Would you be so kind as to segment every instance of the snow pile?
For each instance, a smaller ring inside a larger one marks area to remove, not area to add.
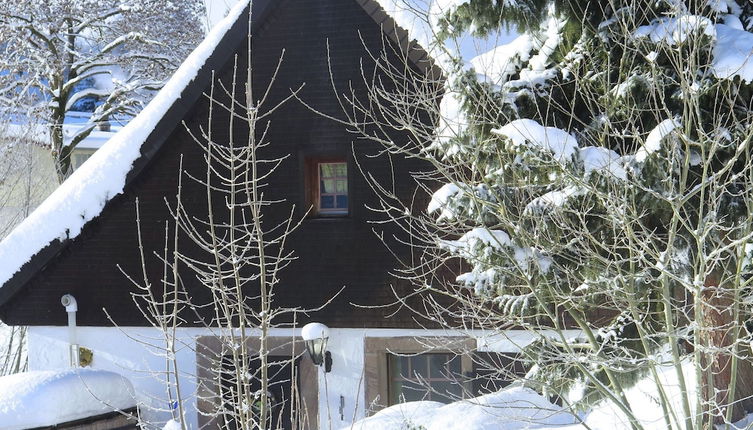
[[[597,429],[602,430],[631,430],[631,424],[623,412],[616,406],[608,402],[601,403],[585,413],[573,414],[563,407],[557,406],[528,388],[512,386],[498,392],[445,405],[434,402],[412,402],[393,406],[342,429],[361,430],[571,430]],[[626,397],[635,416],[644,430],[664,430],[668,429],[662,410],[657,401],[659,397],[657,382],[667,396],[676,414],[673,419],[681,419],[681,390],[675,368],[668,364],[657,364],[658,382],[647,376],[625,392]],[[687,361],[681,366],[691,398],[695,395],[694,367]],[[741,429],[753,421],[753,414],[731,428]]]
[[[431,151],[438,149],[445,154],[444,157],[448,157],[459,154],[466,149],[454,142],[454,138],[459,137],[468,124],[468,119],[463,106],[463,98],[462,94],[448,87],[440,103],[440,111],[439,122],[437,126],[437,133],[434,141],[426,150]]]
[[[461,238],[456,241],[446,241],[442,243],[443,247],[453,252],[461,253],[465,250],[474,248],[481,244],[491,247],[499,251],[503,247],[511,247],[512,243],[509,236],[506,232],[499,230],[492,230],[482,227],[477,227],[464,234]]]
[[[32,256],[56,239],[76,238],[86,223],[99,215],[107,202],[123,191],[126,177],[134,161],[139,158],[141,146],[168,109],[180,98],[183,90],[192,81],[225,34],[238,19],[249,2],[242,0],[237,3],[224,20],[215,26],[203,42],[192,52],[162,89],[143,111],[93,155],[82,167],[78,169],[29,216],[0,243],[0,283],[6,283]]]
[[[69,369],[62,371],[41,371],[21,373],[0,378],[0,421],[4,430],[22,429],[54,425],[119,410],[129,409],[136,405],[133,386],[127,379],[113,372],[88,369]]]
[[[427,401],[406,403],[393,406],[343,429],[362,430],[404,430],[421,428],[427,430],[508,430],[541,429],[572,425],[577,422],[577,418],[560,407],[553,404],[530,389],[522,387],[511,387],[498,392],[445,405],[440,403]]]
[[[658,381],[649,376],[642,379],[635,385],[624,392],[636,419],[642,424],[644,430],[666,430],[667,427],[662,409],[658,402],[660,396],[657,385],[661,386],[668,399],[672,409],[675,414],[674,419],[682,419],[682,392],[676,369],[668,362],[656,365]],[[589,412],[584,421],[591,429],[631,430],[630,420],[615,404],[608,402],[603,402],[595,407]],[[689,360],[684,360],[681,366],[691,403],[691,413],[693,413],[696,390],[695,367]],[[662,362],[663,357],[659,355],[657,359]],[[682,426],[675,421],[678,429]]]
[[[538,53],[531,58],[529,65],[529,73],[525,71],[521,72],[521,79],[528,81],[532,81],[536,76],[545,71],[551,60],[550,58],[562,41],[562,30],[566,21],[556,17],[554,5],[550,4],[548,11],[548,15],[546,23],[546,29],[543,35],[544,37],[543,43],[538,47]]]
[[[514,148],[528,146],[549,152],[555,160],[562,164],[566,164],[572,161],[579,161],[583,167],[586,179],[595,171],[607,173],[619,179],[626,179],[626,173],[622,165],[622,158],[614,151],[604,147],[588,146],[579,148],[577,140],[564,130],[554,127],[546,127],[531,119],[517,119],[500,128],[491,130],[495,134],[509,139]]]
[[[561,190],[550,191],[534,199],[526,205],[524,211],[528,214],[548,213],[555,208],[562,207],[571,197],[581,195],[586,191],[576,186],[568,186]]]
[[[514,259],[515,269],[527,273],[532,269],[545,273],[551,268],[552,260],[537,249],[529,247],[517,246],[505,231],[488,229],[484,227],[476,227],[466,233],[457,240],[440,240],[439,247],[471,261],[477,262],[472,271],[461,274],[455,280],[467,287],[472,288],[478,293],[483,291],[495,278],[495,266],[487,269],[485,264],[477,264],[487,259],[493,258],[492,251],[510,253]]]

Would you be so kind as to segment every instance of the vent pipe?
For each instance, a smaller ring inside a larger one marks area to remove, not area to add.
[[[79,347],[76,336],[76,321],[77,303],[75,298],[71,294],[66,294],[61,297],[61,304],[65,307],[68,317],[69,348],[70,367],[79,367],[80,359]]]

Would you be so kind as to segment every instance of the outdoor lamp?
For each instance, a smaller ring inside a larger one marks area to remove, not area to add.
[[[325,373],[331,372],[332,360],[330,352],[326,350],[327,343],[329,335],[329,328],[323,324],[314,322],[305,325],[302,329],[301,334],[305,344],[308,353],[314,364],[318,366],[324,365]]]

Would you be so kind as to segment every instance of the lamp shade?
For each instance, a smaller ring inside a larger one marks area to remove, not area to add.
[[[323,324],[314,322],[306,325],[302,328],[301,334],[308,352],[314,364],[319,365],[323,364],[324,360],[327,343],[329,335],[329,328]]]
[[[317,339],[328,339],[329,335],[329,329],[326,325],[315,322],[307,324],[302,328],[301,335],[305,342],[306,341]]]

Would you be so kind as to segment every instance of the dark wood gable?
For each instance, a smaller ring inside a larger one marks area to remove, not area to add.
[[[270,181],[269,197],[282,198],[302,209],[306,204],[305,173],[308,160],[330,157],[348,159],[350,174],[349,182],[350,214],[346,217],[305,220],[288,245],[298,257],[283,273],[276,301],[278,306],[310,308],[322,305],[344,286],[344,291],[322,311],[299,319],[314,319],[336,327],[415,327],[414,315],[391,308],[355,308],[353,304],[376,305],[394,302],[390,272],[397,262],[372,231],[376,227],[387,237],[402,236],[396,227],[368,223],[378,217],[365,206],[377,206],[377,198],[359,172],[354,159],[373,176],[390,183],[393,177],[399,193],[409,199],[416,188],[409,172],[427,168],[414,160],[369,158],[381,148],[362,142],[342,125],[318,115],[294,100],[281,107],[270,120],[269,139],[272,143],[268,157],[290,155]],[[175,201],[180,159],[188,172],[204,172],[204,153],[181,124],[183,120],[192,131],[207,124],[208,101],[198,94],[208,89],[209,71],[203,70],[193,91],[195,98],[184,96],[149,139],[160,144],[145,143],[141,165],[135,166],[124,193],[111,199],[100,216],[87,224],[81,234],[69,242],[48,247],[46,259],[39,256],[14,278],[14,295],[0,299],[0,319],[11,325],[63,325],[67,320],[59,299],[65,293],[73,294],[79,303],[78,322],[83,325],[110,325],[105,310],[117,325],[136,326],[147,324],[131,297],[134,289],[119,268],[140,280],[141,266],[136,231],[135,202],[139,200],[142,235],[147,251],[161,253],[164,247],[165,223],[170,218],[164,200]],[[264,87],[284,50],[284,59],[271,94],[271,106],[304,83],[300,98],[325,113],[340,116],[340,106],[334,97],[330,74],[330,67],[339,91],[365,92],[361,70],[374,70],[366,51],[379,52],[386,40],[366,0],[280,0],[269,3],[254,1],[265,8],[255,13],[252,58],[255,86]],[[225,83],[231,82],[234,54],[238,55],[240,67],[245,68],[247,48],[243,16],[214,54],[211,61],[223,58],[218,74]],[[190,210],[202,211],[204,189],[188,182],[184,183],[183,202]],[[161,279],[163,266],[150,255],[147,269],[152,283]],[[183,280],[200,302],[203,291],[188,278]]]

